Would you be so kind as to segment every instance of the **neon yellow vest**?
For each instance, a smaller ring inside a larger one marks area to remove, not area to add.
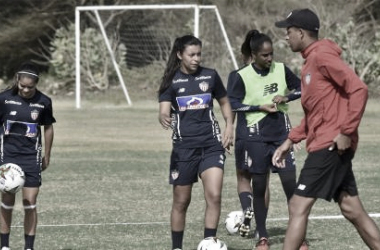
[[[285,96],[288,91],[286,82],[285,77],[285,68],[283,63],[272,63],[269,73],[265,76],[262,76],[256,73],[251,64],[237,72],[242,77],[245,87],[245,96],[242,103],[248,105],[263,105],[272,103],[273,96],[280,95]],[[261,111],[257,111],[255,112],[246,112],[247,127],[250,127],[257,123],[262,119],[269,113]],[[278,105],[277,104],[277,109],[283,113],[287,113],[288,108],[288,104],[283,103]]]

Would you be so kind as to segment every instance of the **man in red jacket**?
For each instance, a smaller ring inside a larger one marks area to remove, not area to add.
[[[280,168],[284,166],[284,161],[286,154],[293,144],[305,139],[308,155],[300,174],[296,189],[289,203],[289,219],[283,249],[288,250],[294,250],[299,248],[306,234],[308,217],[312,207],[318,198],[337,202],[343,215],[354,225],[361,237],[370,249],[380,249],[380,233],[378,227],[365,211],[359,198],[355,179],[352,168],[352,160],[358,144],[358,127],[365,109],[368,95],[367,87],[352,70],[340,57],[341,51],[338,45],[327,39],[318,40],[319,22],[317,15],[308,9],[299,9],[291,12],[286,19],[275,23],[277,27],[287,29],[287,40],[292,51],[301,53],[305,60],[301,73],[301,101],[305,115],[299,126],[291,130],[286,141],[277,149],[272,158],[273,164]]]

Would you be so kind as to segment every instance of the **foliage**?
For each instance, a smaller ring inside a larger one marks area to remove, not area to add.
[[[343,50],[343,57],[352,67],[357,73],[361,79],[368,83],[380,82],[380,30],[376,31],[375,33],[369,32],[362,32],[363,27],[361,25],[357,25],[352,18],[347,23],[338,23],[333,34],[333,39],[338,42]],[[368,31],[368,29],[364,30]]]
[[[321,22],[321,37],[333,38],[344,50],[343,56],[369,86],[377,92],[380,86],[379,73],[379,50],[380,16],[378,10],[380,6],[380,1],[372,0],[357,0],[353,1],[339,0],[307,0],[303,1],[293,0],[238,0],[166,0],[164,4],[216,4],[221,15],[231,44],[235,52],[236,58],[240,57],[240,46],[247,31],[251,29],[256,29],[269,35],[274,39],[276,60],[285,62],[295,73],[299,71],[302,61],[299,54],[295,54],[290,51],[284,39],[285,35],[283,29],[274,28],[274,22],[285,17],[294,8],[309,8],[313,10],[319,15]],[[63,45],[64,41],[62,35],[64,27],[69,23],[74,23],[74,10],[76,6],[97,5],[159,4],[164,2],[157,0],[65,0],[57,1],[39,0],[18,0],[16,1],[0,1],[0,27],[2,31],[0,35],[0,59],[3,63],[0,68],[0,75],[5,79],[13,75],[15,69],[23,60],[30,59],[39,63],[42,69],[51,71],[53,76],[61,75],[59,86],[63,91],[71,91],[73,86],[74,62],[74,49],[73,45]],[[81,77],[87,89],[106,89],[116,78],[114,70],[110,71],[111,62],[97,59],[108,53],[104,44],[100,44],[97,34],[88,46],[102,50],[88,55],[88,60],[96,60],[81,66],[88,72]],[[154,30],[153,24],[158,20],[168,20],[167,24],[168,28],[177,27],[177,35],[193,27],[180,24],[185,12],[180,12],[166,16],[159,13],[139,14],[139,25],[142,31],[138,38],[149,35],[148,30]],[[117,50],[118,41],[124,43],[127,52],[143,58],[146,67],[151,68],[153,63],[165,61],[166,57],[144,52],[144,45],[137,42],[129,43],[121,40],[111,32],[107,31],[109,36],[114,38],[112,48]],[[134,24],[136,16],[129,19],[120,11],[113,16],[101,16],[106,23],[113,19],[127,21]],[[205,28],[211,36],[215,34],[215,24],[206,22]],[[70,31],[66,31],[67,42],[73,44],[74,34],[72,27],[69,27]],[[220,57],[207,56],[207,65],[211,61],[221,61],[224,51],[220,51]],[[82,30],[83,34],[90,39],[92,30]],[[141,84],[137,82],[130,84],[138,90]],[[156,48],[168,49],[167,44],[163,47],[156,43]],[[218,43],[217,39],[210,42],[214,45]],[[220,66],[216,65],[217,70],[223,70]],[[90,26],[96,24],[90,19]],[[54,64],[56,68],[48,68]],[[113,28],[119,28],[117,23]]]
[[[112,63],[107,48],[104,43],[104,40],[100,33],[93,28],[86,28],[81,34],[81,77],[85,88],[95,90],[103,90],[108,89],[109,85],[113,83],[112,79],[117,78],[116,73],[112,66]],[[75,53],[74,24],[70,24],[68,28],[62,27],[57,30],[55,37],[51,44],[51,51],[50,70],[52,74],[62,81],[62,85],[58,87],[68,90],[72,90],[75,82]],[[125,64],[123,59],[125,54],[125,48],[114,39],[110,39],[110,43],[115,54],[115,58],[120,65]]]

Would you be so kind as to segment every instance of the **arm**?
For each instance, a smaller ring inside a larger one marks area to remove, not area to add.
[[[171,119],[170,114],[171,106],[171,102],[167,101],[163,101],[159,103],[159,121],[163,128],[167,130],[171,125]]]
[[[224,118],[226,125],[226,126],[225,130],[223,134],[222,143],[223,147],[227,149],[227,152],[229,149],[231,145],[232,147],[234,138],[233,121],[234,115],[233,115],[229,101],[227,96],[226,96],[219,99],[218,100],[219,106],[220,104],[222,114]]]
[[[332,64],[331,62],[333,59],[324,57],[325,61],[329,60],[330,63],[324,61],[321,64],[320,70],[323,75],[337,85],[348,99],[347,114],[346,119],[344,119],[344,123],[342,124],[340,133],[344,135],[350,135],[354,133],[358,129],[362,116],[364,112],[368,96],[368,90],[367,86],[366,86],[349,66],[344,63],[344,61],[335,59]]]
[[[285,69],[285,75],[287,87],[287,88],[292,91],[285,96],[278,95],[273,98],[273,102],[277,104],[284,103],[298,99],[301,97],[301,82],[298,76],[295,75],[289,68],[284,65]]]
[[[45,125],[44,128],[44,134],[45,150],[45,154],[42,160],[42,171],[43,171],[48,167],[50,163],[50,159],[51,151],[53,143],[54,133],[53,125]]]

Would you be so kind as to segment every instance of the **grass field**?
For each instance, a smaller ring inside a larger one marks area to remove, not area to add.
[[[93,101],[84,103],[82,110],[75,109],[74,100],[57,100],[53,98],[55,115],[57,122],[55,126],[55,140],[50,168],[43,175],[43,183],[38,203],[39,223],[35,249],[41,250],[138,249],[150,249],[169,250],[171,245],[169,219],[171,203],[171,187],[168,183],[168,164],[171,147],[170,132],[161,129],[157,119],[157,103],[153,101],[138,101],[131,107],[121,104],[116,105]],[[375,214],[379,213],[380,170],[378,157],[379,153],[380,131],[378,127],[380,123],[379,101],[370,100],[360,130],[361,139],[358,152],[354,161],[354,168],[359,186],[360,194],[368,213]],[[312,249],[328,250],[367,249],[350,224],[340,217],[327,217],[340,215],[338,208],[333,202],[318,201],[312,211],[312,218],[309,223],[308,238]],[[227,243],[230,250],[252,250],[253,240],[227,235],[223,222],[228,213],[240,207],[236,192],[236,182],[233,156],[228,156],[223,193],[222,212],[219,229],[219,237]],[[287,211],[285,198],[276,175],[271,175],[271,200],[268,221],[268,226],[272,244],[271,249],[281,249],[287,222]],[[203,222],[204,200],[200,183],[194,186],[192,201],[188,213],[184,244],[184,250],[195,250],[203,235]],[[19,198],[15,209],[11,240],[11,249],[23,249],[23,213]],[[297,124],[301,116],[300,103],[294,103],[290,114],[293,124]],[[304,148],[297,156],[298,168],[302,166],[305,155]],[[375,221],[380,225],[380,218],[374,217]]]

